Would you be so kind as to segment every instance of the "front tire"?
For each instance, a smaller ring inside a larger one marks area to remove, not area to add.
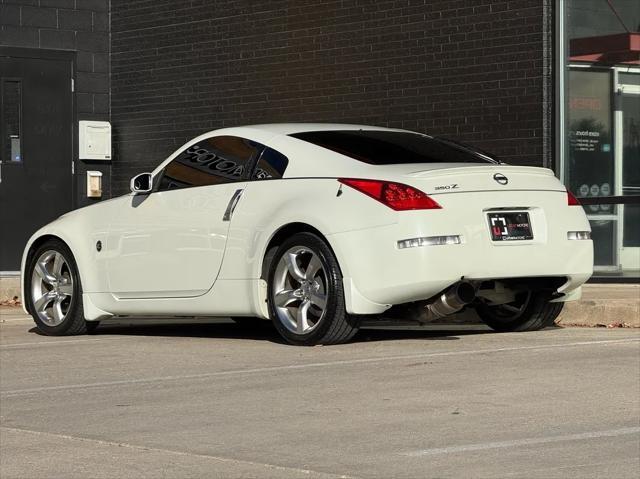
[[[481,304],[476,307],[476,311],[481,320],[493,329],[500,332],[514,332],[535,331],[552,326],[562,310],[564,303],[550,303],[550,294],[543,292],[525,291],[517,294],[514,302],[502,305],[495,305]]]
[[[31,257],[26,269],[26,275],[25,294],[28,310],[31,314],[37,327],[42,333],[53,336],[85,334],[89,329],[94,330],[94,324],[88,325],[84,317],[82,298],[82,288],[76,264],[73,256],[66,244],[59,240],[50,240],[38,247]]]
[[[276,329],[287,342],[296,345],[337,344],[347,342],[359,331],[355,320],[346,313],[341,270],[333,253],[324,241],[313,233],[297,233],[284,242],[278,249],[269,268],[268,283],[268,299],[270,315]]]

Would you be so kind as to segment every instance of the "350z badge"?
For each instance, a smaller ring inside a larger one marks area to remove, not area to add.
[[[458,189],[460,185],[456,184],[451,184],[449,185],[445,185],[437,186],[435,187],[435,191],[448,190]]]

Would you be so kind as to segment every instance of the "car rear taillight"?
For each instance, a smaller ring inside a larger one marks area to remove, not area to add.
[[[568,205],[571,206],[581,206],[580,202],[579,201],[571,192],[572,191],[567,190],[567,195]]]
[[[397,211],[431,209],[441,209],[440,205],[420,190],[404,184],[393,182],[363,179],[341,178],[338,181],[359,191],[379,201],[389,207]]]

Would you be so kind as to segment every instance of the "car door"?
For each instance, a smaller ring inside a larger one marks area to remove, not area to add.
[[[146,298],[198,296],[209,290],[217,278],[225,251],[231,214],[246,185],[246,174],[262,150],[262,145],[243,138],[232,136],[213,136],[185,148],[154,177],[154,189],[150,194],[130,196],[124,204],[121,214],[114,215],[109,228],[107,270],[110,291],[118,298]]]

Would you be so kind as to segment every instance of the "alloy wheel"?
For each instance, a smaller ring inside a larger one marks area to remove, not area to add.
[[[63,322],[69,311],[73,295],[73,276],[68,262],[59,251],[49,250],[39,256],[34,264],[31,281],[31,298],[34,311],[42,322],[49,326],[58,326]]]
[[[319,325],[325,314],[328,294],[328,284],[325,269],[318,255],[309,248],[301,246],[295,246],[287,250],[280,259],[277,265],[273,279],[272,301],[279,321],[290,331],[297,334],[305,334],[311,332]]]

